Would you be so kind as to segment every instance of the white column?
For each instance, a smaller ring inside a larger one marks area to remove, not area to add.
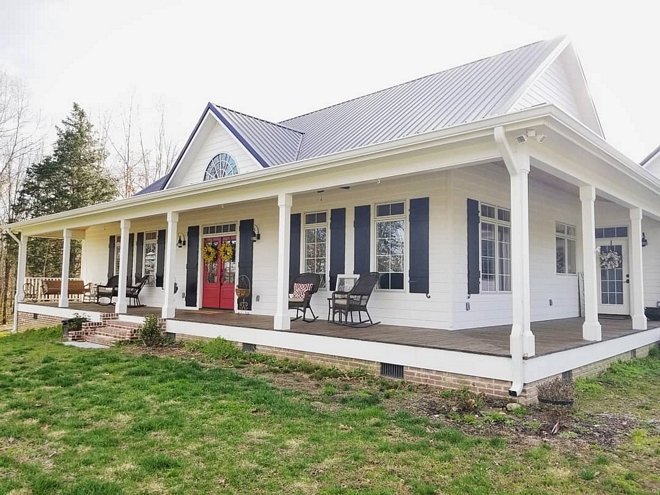
[[[531,357],[535,355],[535,337],[531,331],[530,298],[530,283],[528,193],[529,155],[522,154],[517,157],[518,166],[516,171],[510,175],[511,193],[511,285],[513,318],[510,345],[512,356]]]
[[[583,324],[583,339],[590,341],[602,341],[602,335],[601,326],[598,319],[598,302],[599,292],[597,251],[595,237],[595,206],[596,192],[595,187],[589,185],[580,187],[581,212],[582,222],[581,226],[584,281],[585,306],[584,311],[585,320]]]
[[[70,258],[71,236],[72,234],[70,229],[63,229],[63,255],[62,264],[61,287],[59,302],[59,308],[68,308],[69,304],[68,297],[68,288],[69,274]]]
[[[640,208],[630,208],[631,227],[630,244],[630,279],[631,311],[633,330],[647,330],[647,320],[645,314],[643,273],[643,260],[641,240],[642,238],[642,223],[643,213]]]
[[[120,223],[120,233],[121,237],[120,246],[120,261],[118,277],[118,293],[115,312],[118,313],[127,313],[127,300],[126,295],[128,271],[128,256],[130,227],[131,221],[123,218]]]
[[[12,332],[17,332],[18,328],[18,303],[22,302],[25,296],[24,292],[24,288],[26,272],[26,265],[28,241],[28,236],[22,234],[20,239],[18,251],[18,259],[16,279],[16,288],[14,304],[14,319]]]
[[[174,285],[174,276],[177,245],[177,232],[179,216],[179,212],[167,212],[167,234],[165,248],[165,255],[164,278],[163,284],[164,292],[164,304],[162,310],[162,318],[174,318],[175,314]]]
[[[292,195],[282,193],[278,195],[279,219],[277,281],[277,302],[276,313],[274,319],[274,328],[277,330],[286,330],[290,329],[290,318],[288,310],[289,276],[290,227],[290,219],[292,203]]]

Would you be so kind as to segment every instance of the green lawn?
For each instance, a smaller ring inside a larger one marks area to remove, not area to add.
[[[226,346],[210,344],[172,350],[172,356],[153,356],[131,346],[102,351],[69,348],[58,344],[59,328],[15,334],[0,341],[0,493],[30,494],[237,493],[419,494],[562,493],[657,493],[660,489],[660,442],[654,421],[660,420],[660,358],[655,357],[618,366],[616,372],[594,380],[580,382],[577,412],[564,422],[577,425],[552,437],[543,434],[548,411],[532,410],[507,415],[487,408],[465,415],[451,407],[447,413],[425,414],[431,399],[460,401],[457,396],[368,378],[359,373],[350,374],[225,352]],[[584,430],[612,403],[622,435],[602,444]]]

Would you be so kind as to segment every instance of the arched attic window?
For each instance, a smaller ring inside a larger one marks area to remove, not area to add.
[[[232,156],[226,153],[220,153],[212,158],[206,170],[204,177],[204,181],[212,180],[238,174],[238,170],[236,162]]]

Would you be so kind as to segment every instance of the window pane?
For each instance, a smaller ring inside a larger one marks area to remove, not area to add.
[[[615,230],[616,237],[627,237],[628,235],[628,228],[626,227],[617,227]]]
[[[567,251],[566,252],[566,259],[567,273],[572,274],[576,273],[576,240],[567,239],[566,244]]]
[[[510,211],[503,209],[499,208],[501,209],[498,209],[498,220],[506,222],[510,222]]]
[[[563,238],[556,237],[556,273],[565,273],[566,271],[565,241]]]
[[[403,274],[405,263],[405,225],[403,220],[393,220],[391,221],[382,221],[376,222],[376,269],[381,274],[380,283],[380,289],[404,289]],[[395,280],[391,278],[396,274]]]
[[[306,214],[305,219],[305,223],[307,224],[311,224],[316,223],[316,214]]]
[[[387,205],[378,205],[377,208],[377,216],[389,216],[390,214],[390,206],[389,204]]]
[[[317,213],[317,223],[326,223],[327,219],[327,212]]]
[[[151,286],[155,286],[156,261],[157,259],[157,244],[153,242],[147,242],[144,246],[144,275],[149,277],[147,285]]]
[[[566,227],[564,224],[558,223],[556,225],[556,233],[566,234]]]
[[[598,238],[603,238],[604,236],[604,229],[602,228],[598,228],[596,229],[595,230],[595,236],[598,240]]]
[[[391,215],[400,215],[404,214],[404,204],[405,203],[401,202],[399,203],[395,203],[391,205]]]
[[[402,290],[404,287],[404,278],[402,273],[392,273],[390,279],[390,288],[393,289]]]
[[[511,264],[510,261],[510,228],[506,226],[498,226],[498,250],[499,272],[499,291],[510,291]]]
[[[482,250],[481,257],[482,289],[485,291],[496,291],[496,282],[495,277],[496,273],[495,264],[495,225],[485,222],[481,222],[481,230],[482,240],[481,244]]]
[[[481,207],[481,216],[489,218],[495,218],[495,209],[494,207],[482,204]]]
[[[605,228],[604,231],[604,237],[607,238],[612,238],[616,237],[616,228],[612,227],[610,228]]]
[[[575,237],[576,235],[576,228],[571,226],[567,226],[567,235]]]

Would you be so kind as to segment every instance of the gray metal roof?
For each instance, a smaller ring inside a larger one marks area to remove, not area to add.
[[[660,153],[660,146],[658,146],[648,155],[643,159],[640,163],[641,166],[645,166],[650,160]]]
[[[216,105],[209,104],[172,169],[167,175],[137,194],[141,194],[163,189],[176,168],[188,145],[207,112],[211,110],[244,145],[264,167],[279,165],[353,149],[482,119],[505,113],[530,82],[535,72],[561,43],[562,37],[551,40],[538,42],[424,77],[277,123],[267,121]]]
[[[512,98],[559,43],[561,38],[536,43],[424,77],[326,108],[280,122],[306,133],[298,159],[305,159],[392,140],[506,113]]]
[[[264,160],[268,166],[277,165],[296,161],[303,137],[303,133],[282,124],[273,123],[220,106],[215,106],[226,119],[254,149]]]

